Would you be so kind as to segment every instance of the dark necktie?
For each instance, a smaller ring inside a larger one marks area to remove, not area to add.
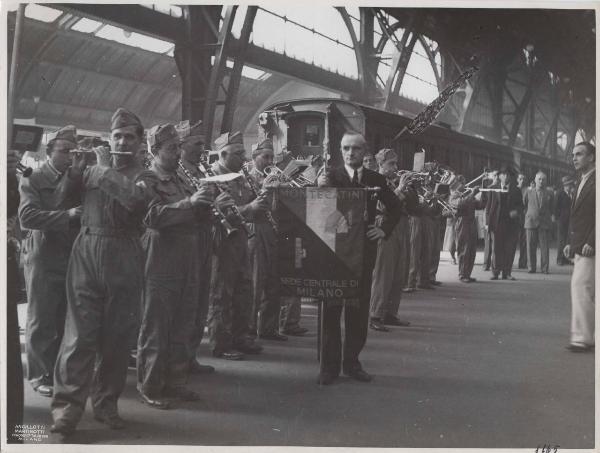
[[[355,168],[352,180],[352,184],[355,186],[358,186],[359,182],[358,177],[358,172]]]

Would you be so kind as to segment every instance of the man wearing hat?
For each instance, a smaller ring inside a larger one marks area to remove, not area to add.
[[[512,169],[507,166],[502,166],[498,172],[499,183],[491,187],[500,190],[489,193],[488,227],[491,234],[492,264],[492,275],[491,280],[497,280],[501,274],[501,279],[516,280],[512,275],[512,268],[518,240],[521,213],[523,209],[523,201],[521,197],[521,192],[516,186]]]
[[[390,188],[402,203],[401,214],[397,223],[388,237],[380,239],[377,246],[377,255],[373,272],[370,305],[370,329],[386,332],[390,330],[385,325],[402,326],[407,326],[411,324],[397,318],[403,288],[406,280],[410,246],[409,239],[409,223],[408,212],[415,209],[418,203],[417,193],[406,184],[411,173],[407,172],[400,177],[398,186],[396,188],[398,156],[393,149],[382,149],[375,156],[379,171],[386,179]],[[381,202],[378,207],[382,213],[377,222],[381,223],[388,214],[384,206]]]
[[[53,389],[53,371],[63,333],[67,300],[65,288],[68,261],[71,248],[79,227],[80,207],[65,209],[57,204],[55,198],[55,190],[71,163],[71,150],[78,147],[75,126],[66,126],[56,132],[47,145],[48,160],[27,178],[21,178],[19,215],[20,225],[25,230],[22,253],[24,268],[27,297],[26,351],[27,357],[27,377],[33,388],[41,395],[51,398]]]
[[[51,406],[54,423],[50,431],[67,435],[74,431],[83,414],[87,398],[91,395],[94,417],[114,429],[124,428],[124,423],[117,412],[117,401],[125,385],[128,363],[130,334],[136,329],[136,313],[140,304],[143,276],[143,252],[140,241],[141,222],[146,210],[149,195],[143,183],[137,180],[144,170],[137,158],[138,150],[143,140],[144,129],[137,116],[120,107],[111,118],[111,147],[117,154],[111,159],[108,148],[94,148],[99,163],[88,167],[83,153],[75,154],[71,167],[57,188],[58,202],[70,201],[83,204],[81,229],[72,248],[67,271],[67,311],[64,334],[57,360],[54,376],[54,394]]]
[[[226,183],[219,183],[220,188],[231,194],[241,218],[230,215],[228,219],[236,230],[228,235],[221,224],[216,227],[211,276],[209,313],[207,321],[209,328],[210,343],[215,357],[231,360],[241,360],[244,353],[253,354],[261,353],[262,347],[254,343],[248,336],[252,305],[252,283],[248,250],[248,236],[243,222],[255,220],[258,214],[269,209],[266,195],[255,199],[246,184],[239,178]],[[223,134],[215,140],[215,148],[219,154],[219,160],[213,164],[212,171],[217,175],[222,175],[239,172],[246,159],[242,133],[237,132]]]
[[[148,148],[154,159],[150,169],[153,175],[144,175],[141,179],[154,195],[144,219],[145,232],[142,237],[142,244],[145,254],[145,274],[142,304],[142,318],[138,343],[137,386],[143,403],[158,409],[168,409],[169,403],[163,398],[177,398],[190,401],[199,399],[198,395],[185,387],[190,364],[189,345],[195,323],[201,291],[201,257],[206,251],[201,250],[200,231],[209,231],[210,207],[214,200],[214,187],[207,185],[191,188],[180,179],[177,173],[178,165],[181,155],[179,134],[172,124],[154,126],[148,133]],[[201,239],[206,243],[206,236]]]
[[[563,250],[567,242],[569,221],[570,220],[571,206],[575,183],[571,176],[563,176],[562,181],[563,189],[558,194],[556,198],[555,209],[555,217],[557,224],[557,265],[564,265],[571,264],[571,261],[564,255]]]
[[[250,322],[250,335],[257,335],[262,339],[280,341],[286,341],[287,337],[279,333],[280,295],[277,256],[277,234],[267,217],[267,211],[260,210],[254,217],[254,236],[248,240],[250,261],[252,270],[252,310]],[[265,168],[273,165],[274,154],[273,143],[271,139],[267,138],[255,145],[252,151],[253,166],[248,172],[250,180],[248,181],[261,195],[265,176],[263,172]],[[267,201],[268,206],[272,206],[272,198],[269,194]]]
[[[190,373],[199,374],[211,373],[215,371],[214,367],[200,363],[199,358],[200,351],[199,347],[204,333],[208,309],[211,272],[212,241],[214,232],[213,222],[200,222],[199,227],[199,265],[200,293],[196,312],[194,328],[190,340]],[[181,156],[180,161],[183,168],[177,167],[178,178],[187,186],[188,190],[196,191],[186,173],[199,180],[208,176],[201,169],[201,163],[206,162],[205,155],[205,140],[201,121],[190,126],[188,119],[181,122],[176,126],[180,139]]]

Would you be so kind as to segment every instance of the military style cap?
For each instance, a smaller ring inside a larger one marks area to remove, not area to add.
[[[179,143],[179,135],[175,127],[172,124],[168,123],[167,124],[157,125],[151,128],[148,132],[148,143],[150,147],[158,146],[169,141],[175,140]]]
[[[84,137],[84,138],[78,141],[78,148],[86,150],[90,150],[96,147],[101,146],[109,146],[108,142],[105,141],[98,137]]]
[[[205,139],[202,126],[202,121],[198,121],[198,122],[190,126],[189,120],[185,120],[178,123],[175,127],[179,135],[182,142],[199,142],[204,143]]]
[[[394,150],[387,148],[386,148],[379,150],[375,157],[377,164],[381,166],[384,163],[391,160],[398,160],[398,156]]]
[[[214,142],[215,146],[215,150],[221,151],[231,146],[243,146],[243,136],[241,132],[237,131],[235,132],[231,132],[225,133],[218,137]]]
[[[562,185],[565,186],[569,185],[573,185],[575,184],[575,180],[570,176],[563,176],[562,179]]]
[[[128,110],[121,107],[116,110],[111,119],[111,130],[117,129],[129,126],[138,126],[144,128],[139,118],[135,114]]]
[[[77,144],[77,134],[76,127],[72,125],[68,125],[55,132],[49,141],[49,144],[57,140],[61,140],[66,141],[72,143],[75,148]]]
[[[269,150],[273,151],[274,150],[273,145],[273,143],[271,139],[268,138],[263,140],[257,144],[252,146],[252,157],[255,157],[260,154],[265,150]]]

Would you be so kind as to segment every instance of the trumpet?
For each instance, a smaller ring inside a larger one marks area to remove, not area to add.
[[[25,166],[25,165],[19,162],[16,166],[16,170],[17,174],[19,174],[23,177],[28,177],[32,174],[33,170],[33,168]]]

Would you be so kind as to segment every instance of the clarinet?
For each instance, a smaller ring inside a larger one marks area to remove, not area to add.
[[[255,183],[250,174],[246,165],[243,165],[241,170],[254,196],[258,198],[262,191],[259,191],[255,184]],[[268,221],[276,234],[279,234],[278,226],[275,220],[272,215],[271,211],[265,211],[265,215]]]
[[[212,204],[211,209],[213,214],[219,221],[224,228],[227,236],[229,236],[238,230],[232,226],[227,219],[224,213],[214,204]],[[201,188],[201,184],[187,169],[179,159],[178,165],[184,174],[190,185],[197,191]]]
[[[240,212],[237,206],[235,204],[230,207],[231,213],[237,218],[238,218],[244,231],[249,238],[255,237],[252,231],[249,227],[243,216]],[[201,170],[209,177],[215,176],[215,174],[206,161],[206,160],[201,157],[199,162],[199,166]],[[227,189],[225,189],[218,184],[216,184],[219,193],[227,192]]]

